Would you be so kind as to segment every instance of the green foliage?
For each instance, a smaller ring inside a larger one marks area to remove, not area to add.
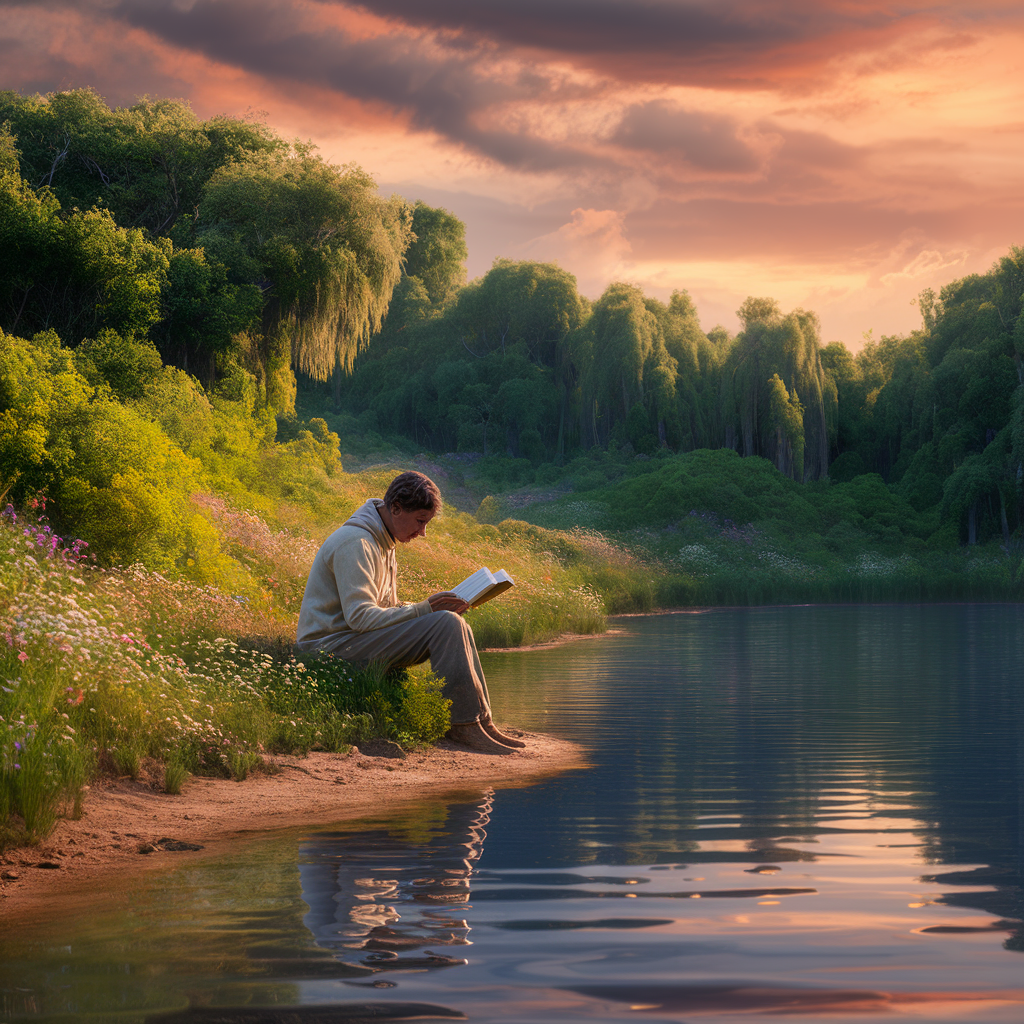
[[[378,198],[372,178],[356,167],[338,168],[299,146],[294,152],[266,152],[250,155],[219,167],[208,182],[199,209],[197,228],[205,248],[231,267],[237,281],[249,285],[270,282],[267,312],[272,328],[284,323],[290,332],[298,367],[318,380],[326,380],[335,370],[348,371],[358,350],[380,326],[401,272],[401,260],[411,238],[411,214],[403,200]]]
[[[231,350],[236,336],[259,327],[264,298],[259,287],[252,283],[233,283],[228,280],[228,268],[220,263],[209,261],[203,248],[177,248],[170,252],[166,286],[161,293],[161,321],[150,331],[165,360],[200,375],[209,383],[215,379],[216,358]]]
[[[476,517],[479,522],[487,524],[494,524],[500,521],[501,517],[501,507],[498,501],[491,495],[487,495],[481,502],[476,513]]]
[[[413,208],[412,231],[414,238],[405,253],[405,274],[421,282],[431,304],[436,307],[443,307],[453,298],[464,283],[466,274],[464,264],[468,254],[465,241],[465,227],[459,219],[443,208],[433,208],[418,200]]]
[[[0,124],[0,176],[19,174],[19,154],[14,137],[11,135],[9,123]]]
[[[160,356],[153,344],[147,340],[138,341],[132,336],[123,337],[112,330],[105,329],[94,339],[86,339],[76,351],[76,361],[83,375],[93,384],[107,383],[117,399],[124,401],[141,398],[150,383],[162,367]]]
[[[160,295],[168,277],[170,242],[150,242],[141,230],[120,228],[107,210],[62,211],[58,200],[45,189],[38,193],[14,173],[0,174],[0,327],[9,332],[33,333],[54,329],[63,340],[75,343],[105,327],[123,334],[144,334],[160,319]]]
[[[41,96],[20,96],[12,92],[0,92],[0,124],[7,120],[19,146],[21,173],[34,188],[49,187],[64,208],[88,209],[96,205],[109,208],[119,223],[161,235],[171,230],[179,219],[194,217],[207,181],[218,166],[249,153],[272,151],[284,145],[262,124],[219,116],[204,122],[197,119],[188,106],[178,101],[143,99],[130,107],[111,110],[93,90],[81,89]]]
[[[168,569],[185,553],[190,518],[186,505],[198,468],[168,438],[158,425],[117,401],[105,387],[96,390],[75,368],[73,358],[52,335],[41,335],[32,341],[3,335],[0,364],[0,468],[15,500],[43,490],[54,500],[54,526],[62,533],[88,537],[96,556],[108,562],[142,562]],[[115,335],[104,335],[83,357],[95,369],[88,353],[93,352],[118,387],[129,388],[138,383],[138,358],[152,359],[155,354]]]

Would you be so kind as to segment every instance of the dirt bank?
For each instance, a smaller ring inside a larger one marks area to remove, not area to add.
[[[404,759],[356,752],[350,755],[314,753],[304,758],[282,756],[269,758],[274,774],[258,773],[241,782],[193,777],[177,797],[161,792],[155,780],[107,779],[92,785],[80,820],[61,820],[49,838],[38,846],[13,849],[0,856],[0,920],[54,911],[70,897],[82,897],[114,887],[125,874],[180,865],[184,858],[211,856],[237,848],[239,841],[290,828],[321,826],[362,817],[385,815],[427,798],[479,793],[483,788],[524,786],[551,774],[587,766],[584,751],[573,743],[538,734],[523,733],[529,747],[504,756],[480,755],[445,741],[426,751],[409,753]]]

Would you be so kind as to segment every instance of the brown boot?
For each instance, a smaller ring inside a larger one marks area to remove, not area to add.
[[[488,735],[493,739],[507,746],[515,748],[526,748],[526,743],[500,731],[494,724],[489,716],[480,718],[480,723]]]
[[[513,750],[508,746],[493,739],[483,727],[480,721],[467,723],[453,724],[446,734],[447,738],[458,744],[468,747],[475,751],[492,754],[510,754]]]

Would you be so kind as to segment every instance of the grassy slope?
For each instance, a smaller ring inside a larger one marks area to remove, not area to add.
[[[889,490],[878,476],[866,475],[844,484],[798,484],[782,476],[764,459],[742,459],[732,451],[698,451],[618,468],[619,480],[590,479],[590,486],[553,501],[533,505],[519,514],[535,523],[552,527],[583,521],[630,549],[643,552],[657,567],[659,605],[762,603],[791,601],[1017,599],[1024,597],[1024,570],[1020,554],[1002,551],[998,546],[961,548],[943,531],[934,513],[920,513]]]
[[[198,493],[193,504],[209,525],[202,550],[196,549],[183,571],[194,580],[168,578],[139,566],[104,569],[90,566],[78,549],[53,537],[44,523],[7,515],[0,519],[0,611],[7,629],[0,650],[0,844],[46,835],[59,813],[78,811],[84,786],[97,771],[162,774],[167,789],[174,792],[189,773],[245,777],[268,751],[337,750],[371,735],[407,743],[432,742],[448,728],[447,707],[438,693],[440,683],[425,670],[415,670],[402,682],[327,659],[297,662],[290,653],[307,571],[321,539],[368,497],[383,493],[394,467],[300,481],[288,498],[237,490],[231,498]],[[482,646],[525,644],[567,631],[592,632],[604,629],[604,610],[593,584],[617,578],[621,588],[643,575],[638,561],[596,539],[512,523],[490,527],[452,509],[429,527],[429,538],[400,549],[402,595],[412,601],[452,585],[483,564],[506,568],[517,581],[516,590],[470,615]]]

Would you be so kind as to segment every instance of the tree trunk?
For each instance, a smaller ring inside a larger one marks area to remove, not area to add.
[[[754,455],[753,434],[753,424],[751,419],[745,418],[742,423],[743,445],[742,456],[749,457]]]
[[[340,398],[343,373],[339,356],[331,379],[334,410],[336,413],[340,411],[341,405],[341,400]]]
[[[1001,487],[999,489],[1001,526],[1002,530],[1003,542],[1004,551],[1009,555],[1010,547],[1010,534],[1006,510],[1005,498]]]
[[[556,448],[556,454],[557,460],[560,464],[564,456],[564,437],[567,399],[568,396],[567,389],[563,388],[561,396],[559,425]]]

